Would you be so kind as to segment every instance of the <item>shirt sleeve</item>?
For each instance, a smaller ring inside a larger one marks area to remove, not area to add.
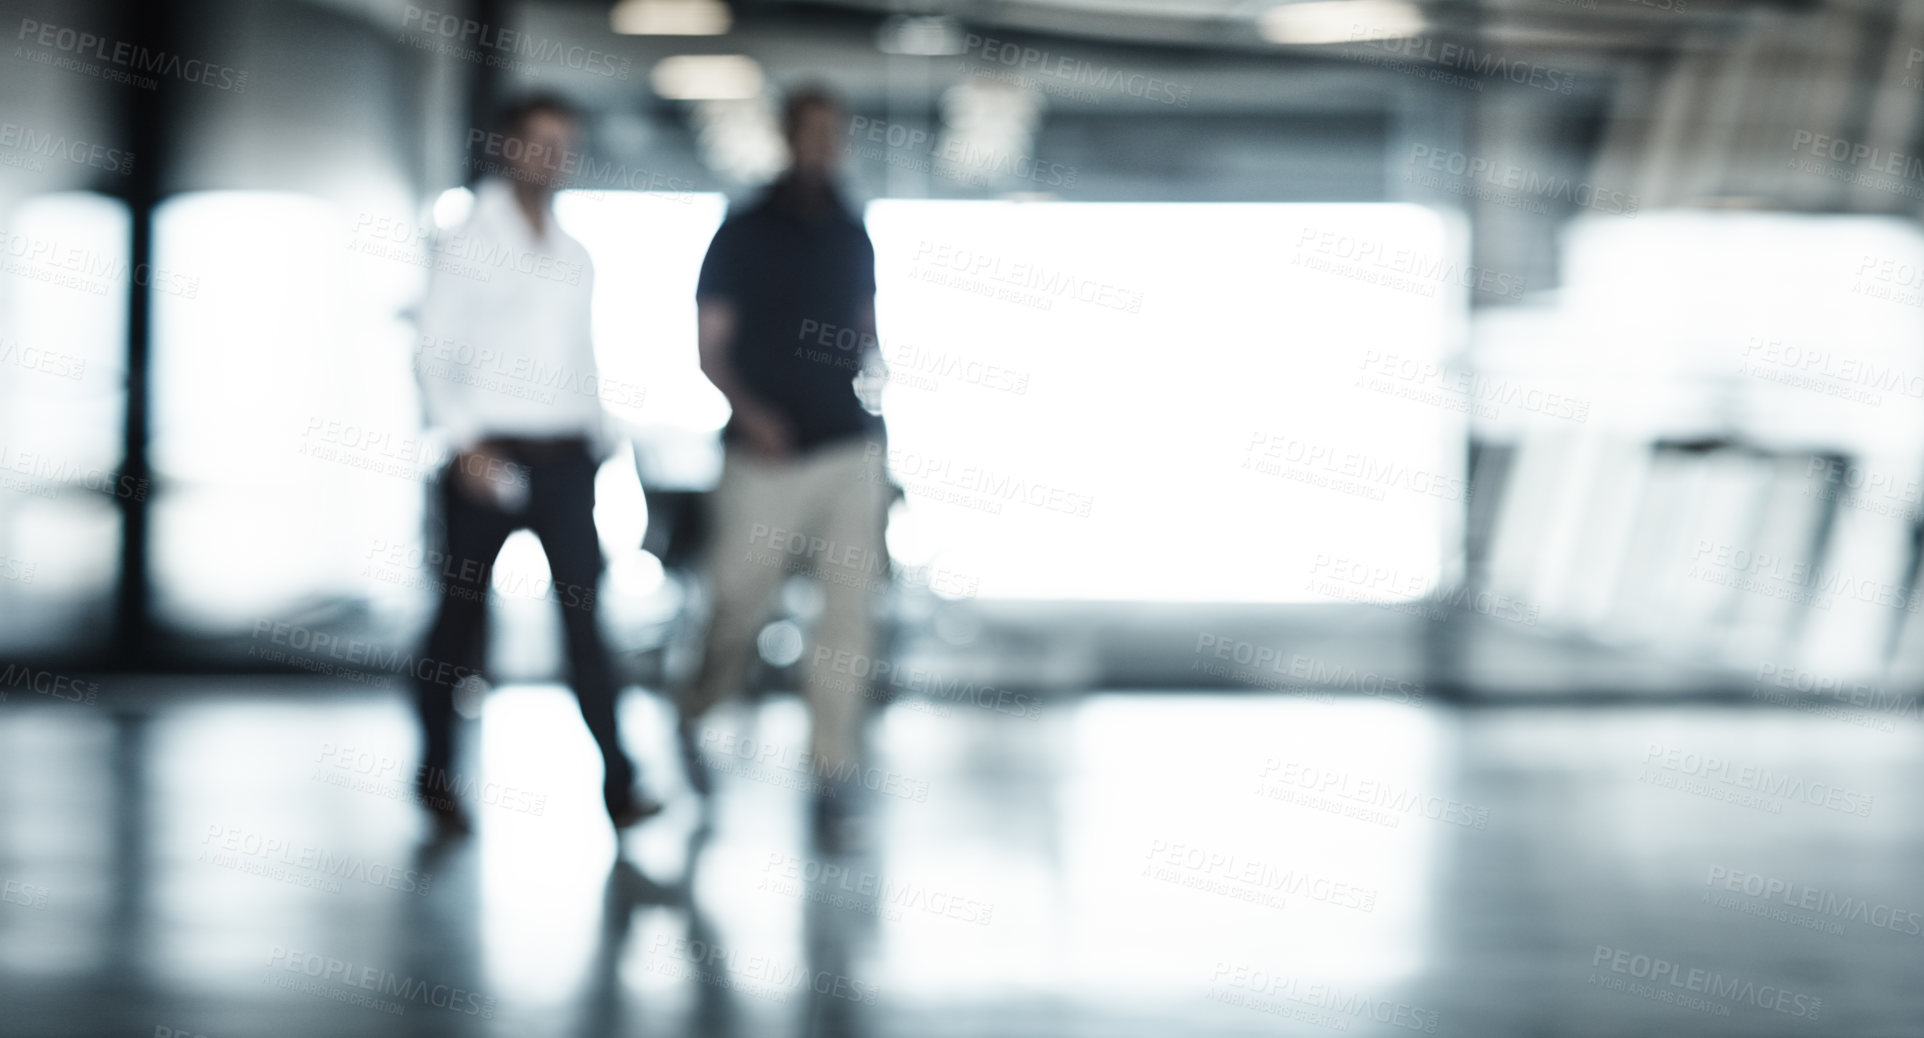
[[[595,374],[594,385],[600,387],[600,373],[594,345],[592,307],[596,277],[592,259],[583,248],[581,257],[582,273],[581,304],[579,308],[579,354]],[[596,395],[593,425],[588,431],[591,452],[597,459],[604,460],[613,455],[625,432]]]
[[[453,274],[433,264],[417,321],[418,333],[414,361],[422,391],[426,423],[452,450],[465,450],[479,441],[483,433],[482,415],[476,406],[463,371],[475,354],[473,324],[481,310],[477,296],[487,287],[477,280]]]
[[[741,277],[737,226],[731,222],[724,223],[712,240],[701,266],[696,291],[697,300],[718,300],[737,301],[740,297],[739,289]]]

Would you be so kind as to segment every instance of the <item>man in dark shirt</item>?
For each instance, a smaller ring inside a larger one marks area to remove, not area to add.
[[[839,197],[834,180],[845,145],[846,113],[832,94],[811,87],[789,95],[782,120],[792,164],[761,198],[731,215],[715,236],[702,266],[697,293],[701,369],[726,397],[733,413],[724,431],[725,469],[712,499],[713,610],[700,671],[684,700],[682,736],[697,789],[706,786],[693,725],[710,706],[739,691],[771,596],[786,573],[810,571],[822,584],[825,602],[805,664],[804,692],[811,716],[810,772],[815,782],[818,833],[830,840],[845,821],[849,776],[860,771],[855,752],[873,636],[871,591],[887,578],[882,532],[885,484],[880,422],[857,398],[853,384],[875,342],[874,249],[859,219]]]

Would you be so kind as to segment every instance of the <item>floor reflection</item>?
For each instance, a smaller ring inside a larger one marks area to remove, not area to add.
[[[805,795],[778,749],[724,761],[712,801],[696,801],[680,783],[657,702],[631,695],[628,730],[670,812],[618,841],[600,814],[594,755],[561,689],[520,685],[495,692],[471,743],[477,832],[438,841],[386,777],[412,760],[413,730],[401,704],[378,694],[270,698],[238,692],[143,714],[42,707],[0,717],[0,1034],[748,1036],[1067,1033],[1362,1034],[1809,1033],[1812,1020],[1728,997],[1699,1011],[1597,982],[1596,949],[1621,949],[1822,1000],[1832,1033],[1897,1033],[1924,1014],[1924,998],[1906,980],[1917,936],[1823,907],[1848,899],[1905,923],[1923,902],[1915,789],[1924,788],[1916,726],[1818,725],[1789,712],[1700,708],[1467,710],[1262,695],[1091,696],[1030,718],[895,708],[873,723],[867,844],[840,856],[814,849],[800,820]],[[1666,747],[1765,769],[1867,801],[1865,813],[1766,785],[1737,799],[1718,776],[1665,768]],[[722,720],[741,747],[799,745],[803,712],[782,698]],[[1789,909],[1716,886],[1731,874],[1774,877],[1819,893]]]

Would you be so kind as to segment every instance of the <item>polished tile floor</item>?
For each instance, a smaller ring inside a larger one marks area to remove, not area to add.
[[[405,797],[414,737],[399,697],[363,686],[169,680],[88,706],[17,692],[0,707],[0,1034],[28,1036],[577,1035],[1903,1035],[1924,1030],[1924,727],[1908,717],[1706,706],[1482,709],[1247,694],[1097,694],[1049,704],[897,703],[871,725],[867,847],[837,856],[812,849],[801,817],[803,716],[787,698],[718,718],[702,733],[720,773],[711,807],[700,808],[671,764],[657,700],[628,696],[628,731],[671,811],[618,841],[598,813],[593,749],[562,688],[513,685],[489,696],[461,775],[478,827],[467,841],[434,843]]]

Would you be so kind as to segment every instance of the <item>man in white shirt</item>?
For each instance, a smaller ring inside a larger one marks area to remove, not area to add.
[[[489,175],[476,187],[472,213],[459,231],[439,244],[420,318],[417,360],[427,415],[453,452],[438,485],[445,536],[439,576],[443,598],[428,638],[418,689],[425,755],[417,779],[423,803],[444,827],[461,832],[468,822],[454,791],[464,785],[454,775],[454,688],[480,669],[485,659],[486,599],[497,554],[510,533],[526,527],[538,535],[552,571],[549,595],[561,606],[572,682],[583,715],[604,759],[604,801],[617,829],[633,824],[661,808],[635,792],[636,770],[621,749],[615,709],[618,689],[594,608],[603,560],[593,519],[595,475],[611,444],[600,402],[590,328],[593,269],[586,249],[556,224],[551,201],[579,153],[579,119],[559,98],[537,97],[513,107],[485,143]]]

